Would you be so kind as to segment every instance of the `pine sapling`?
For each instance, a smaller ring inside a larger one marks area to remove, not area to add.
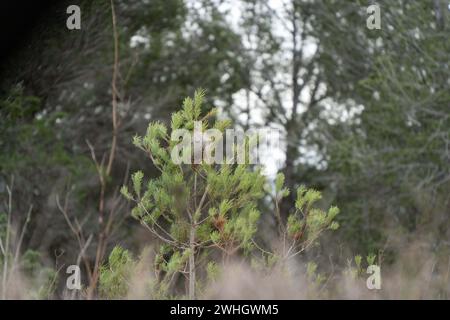
[[[180,140],[177,130],[182,129],[193,134],[195,123],[200,123],[202,132],[212,127],[223,133],[230,124],[227,120],[215,121],[211,127],[208,122],[217,114],[214,109],[202,115],[204,92],[200,90],[195,92],[194,99],[188,98],[184,100],[182,110],[173,114],[169,131],[164,124],[157,122],[150,123],[144,137],[136,136],[133,140],[134,145],[145,152],[159,172],[159,176],[144,183],[144,172],[138,171],[132,175],[132,190],[125,186],[121,190],[122,194],[135,204],[131,215],[160,240],[162,244],[155,261],[156,269],[166,276],[161,277],[160,285],[168,290],[176,274],[184,274],[187,278],[187,292],[190,299],[196,299],[196,289],[197,275],[206,276],[207,263],[211,261],[213,252],[221,252],[223,261],[238,251],[248,252],[252,247],[252,238],[256,231],[260,213],[257,208],[257,202],[263,195],[264,178],[259,169],[251,168],[249,164],[216,164],[206,160],[206,149],[202,149],[200,154],[201,161],[194,161],[199,155],[193,155],[193,141]],[[180,152],[184,155],[188,154],[193,163],[175,163],[172,157]],[[222,139],[208,141],[207,145],[223,143]],[[238,146],[233,146],[234,151],[238,150]]]
[[[280,172],[275,179],[275,191],[273,195],[275,206],[275,213],[279,228],[279,234],[281,238],[282,246],[280,258],[285,261],[303,252],[311,246],[319,237],[322,232],[328,229],[333,230],[338,229],[339,225],[335,219],[339,212],[339,208],[332,206],[326,211],[315,206],[322,196],[319,191],[312,189],[308,189],[304,186],[300,186],[297,190],[297,197],[295,203],[295,211],[289,215],[286,222],[282,221],[280,210],[280,201],[289,195],[290,190],[284,187],[284,175]]]

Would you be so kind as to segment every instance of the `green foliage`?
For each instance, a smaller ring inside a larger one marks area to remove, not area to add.
[[[261,214],[258,209],[258,201],[263,198],[266,179],[261,173],[261,169],[247,164],[208,164],[203,161],[199,164],[176,164],[171,160],[170,155],[179,141],[170,140],[171,133],[163,123],[153,122],[148,125],[145,137],[135,136],[132,143],[146,153],[160,172],[159,176],[144,182],[144,172],[138,171],[132,175],[132,192],[126,185],[121,188],[122,195],[135,204],[131,214],[162,241],[160,252],[156,257],[155,264],[162,275],[157,286],[158,292],[167,294],[173,274],[180,272],[186,272],[197,255],[207,261],[211,259],[215,251],[221,252],[224,258],[237,252],[245,254],[254,249],[254,237]],[[304,246],[318,237],[325,228],[336,229],[338,225],[334,220],[339,211],[336,207],[331,207],[328,212],[312,207],[321,197],[320,192],[302,187],[297,190],[296,213],[289,216],[287,228],[289,236],[293,239],[295,247]],[[193,134],[194,121],[200,121],[202,130],[206,130],[211,127],[223,130],[230,125],[229,121],[216,121],[210,126],[209,121],[215,114],[215,109],[202,116],[205,91],[197,90],[192,98],[188,97],[183,102],[182,109],[172,115],[171,130],[184,129]],[[214,260],[206,264],[195,261],[193,267],[198,273],[213,277],[219,272]],[[285,177],[280,173],[275,180],[275,189],[277,202],[289,194],[289,190],[283,186]],[[274,256],[268,256],[265,264],[273,266],[278,259]],[[304,231],[305,239],[297,234]],[[187,146],[187,151],[191,152],[192,146]],[[189,272],[188,278],[194,276]]]
[[[307,265],[307,274],[310,278],[311,277],[315,276],[317,268],[317,264],[313,262],[309,262]]]
[[[39,279],[37,287],[38,288],[36,292],[32,292],[31,296],[37,299],[51,299],[56,291],[56,287],[58,278],[58,274],[54,269],[46,267],[42,267],[42,264],[39,269],[39,273],[37,279]]]
[[[178,141],[169,140],[170,134],[165,126],[157,121],[149,124],[145,137],[134,136],[133,144],[147,154],[160,171],[160,176],[145,183],[143,172],[139,171],[132,175],[133,190],[132,194],[126,185],[120,191],[127,199],[136,202],[131,214],[167,244],[164,255],[171,257],[160,265],[162,271],[169,274],[183,270],[188,262],[188,258],[198,252],[208,254],[216,250],[231,254],[239,250],[248,250],[252,248],[252,238],[256,231],[260,215],[256,204],[263,195],[264,178],[258,169],[252,170],[249,165],[219,165],[202,163],[198,165],[175,165],[169,156]],[[195,121],[201,121],[203,130],[209,127],[208,119],[214,115],[214,109],[202,117],[202,106],[205,94],[204,90],[197,90],[193,98],[184,99],[182,110],[172,114],[171,130],[182,129],[193,131]],[[213,127],[224,129],[230,123],[224,121],[213,123]],[[163,261],[162,256],[158,256],[159,262]]]
[[[275,184],[275,191],[277,196],[277,200],[279,200],[288,196],[289,194],[289,189],[287,188],[283,188],[285,179],[284,175],[282,173],[278,173],[276,177]]]
[[[214,261],[210,261],[207,265],[207,269],[206,267],[207,272],[207,276],[209,281],[213,281],[217,279],[220,275],[220,269],[218,265]]]
[[[353,262],[350,258],[347,262],[347,266],[345,270],[344,269],[344,274],[352,279],[364,278],[366,274],[365,271],[368,266],[376,264],[375,262],[376,256],[375,254],[369,254],[366,258],[366,264],[363,260],[362,256],[360,255],[356,255],[353,260]]]
[[[0,99],[0,114],[1,116],[0,129],[4,129],[6,125],[13,125],[18,121],[33,117],[35,113],[39,110],[41,106],[41,102],[39,98],[34,96],[26,96],[24,93],[24,88],[22,84],[18,84],[12,88],[8,94],[4,99]]]
[[[0,211],[0,238],[3,239],[6,237],[7,229],[8,225],[8,217],[7,213],[3,212]]]
[[[117,90],[121,99],[118,107],[120,123],[124,124],[118,138],[120,149],[113,170],[115,180],[127,162],[143,170],[133,174],[129,185],[121,187],[121,194],[133,204],[132,215],[163,242],[155,262],[159,273],[154,285],[160,297],[167,297],[179,287],[178,273],[186,276],[193,256],[199,281],[217,274],[221,260],[235,254],[245,256],[266,250],[255,266],[269,268],[308,249],[325,230],[338,231],[345,243],[359,252],[374,252],[386,243],[385,234],[420,230],[420,236],[413,240],[432,239],[433,249],[448,255],[448,210],[450,183],[449,149],[450,103],[448,20],[446,4],[440,1],[379,0],[383,14],[383,29],[368,31],[365,25],[367,1],[341,2],[335,0],[295,1],[275,10],[254,0],[243,0],[239,34],[235,34],[214,1],[197,1],[190,13],[190,4],[180,0],[130,1],[116,2],[119,37],[120,75]],[[100,160],[110,136],[109,114],[103,112],[110,101],[106,88],[110,86],[110,76],[104,63],[112,60],[109,4],[104,1],[83,1],[82,9],[86,26],[96,26],[89,34],[58,32],[62,37],[39,38],[29,46],[34,51],[18,55],[6,69],[0,100],[0,193],[4,188],[5,176],[16,175],[21,206],[33,201],[34,210],[53,221],[54,193],[62,189],[58,182],[70,178],[78,197],[68,204],[95,217],[97,197],[86,186],[94,183],[90,173],[94,170],[84,139],[96,142],[95,151]],[[268,124],[282,126],[287,138],[286,177],[279,173],[269,191],[264,192],[265,179],[257,168],[247,165],[175,165],[169,160],[175,144],[170,138],[175,129],[193,130],[194,120],[201,120],[203,129],[216,128],[223,132],[231,125],[231,120],[218,120],[209,102],[216,100],[231,117],[237,109],[231,108],[235,92],[248,92],[247,125],[252,124],[251,110],[254,103],[258,104]],[[280,238],[287,241],[285,252],[271,252],[272,239],[263,238],[264,248],[257,248],[257,226],[267,207],[275,212],[280,226]],[[53,270],[42,271],[42,257],[33,250],[20,255],[20,271],[32,279],[49,279],[48,288],[34,296],[49,296],[52,289]],[[139,128],[145,113],[162,122],[152,122],[143,136],[135,136],[132,143],[147,155],[135,164],[123,142],[130,124]],[[299,146],[315,146],[324,160],[320,170],[314,170],[303,164]],[[357,274],[376,261],[376,255],[356,255],[348,264]],[[126,278],[114,277],[108,268],[105,282],[117,282],[117,286],[104,287],[118,297]],[[6,215],[0,210],[0,237],[5,238],[7,227]],[[181,101],[179,97],[201,85],[208,87],[209,98],[202,89]],[[317,44],[317,50],[304,55],[304,45],[311,41]],[[136,35],[147,41],[135,47],[129,45],[130,38]],[[132,102],[133,120],[122,114]],[[308,267],[308,272],[318,278],[317,265]],[[57,231],[45,229],[45,237],[57,237]],[[279,27],[288,30],[287,37],[278,37]],[[447,270],[445,262],[439,261],[435,270]],[[317,189],[296,188],[299,181]],[[80,46],[84,54],[69,49],[75,43]],[[339,204],[343,214],[335,207],[327,208],[330,201]],[[19,78],[27,85],[9,85]],[[183,109],[167,117],[180,103]],[[289,210],[279,204],[283,199],[290,205]],[[42,245],[58,243],[45,238]],[[46,221],[32,226],[41,230]],[[295,46],[283,44],[301,39]],[[267,204],[270,195],[277,205]],[[56,63],[62,57],[71,63]],[[113,190],[109,180],[105,192]],[[293,56],[283,53],[295,48]],[[145,163],[149,157],[155,168]],[[186,20],[194,27],[185,29]],[[291,93],[293,99],[282,99]],[[15,221],[24,220],[17,214]]]
[[[68,151],[58,133],[59,127],[55,124],[57,120],[63,119],[67,114],[60,112],[54,112],[38,116],[38,112],[42,110],[42,103],[39,98],[25,95],[24,89],[20,84],[10,90],[7,95],[0,97],[0,134],[1,138],[0,143],[0,173],[7,175],[15,172],[25,176],[28,172],[35,173],[37,167],[49,171],[56,168],[62,167],[70,172],[73,177],[77,178],[86,174],[88,170],[95,170],[89,158],[81,155],[75,155]]]
[[[352,109],[361,108],[362,112],[351,121],[330,127],[332,140],[323,142],[329,152],[328,170],[312,175],[320,180],[335,181],[340,185],[336,190],[336,201],[344,213],[339,218],[343,226],[339,232],[341,236],[354,250],[368,252],[377,250],[386,243],[388,232],[410,231],[428,229],[425,225],[433,219],[446,220],[442,215],[449,200],[449,180],[442,177],[449,177],[448,153],[450,86],[448,79],[448,55],[444,54],[450,50],[448,38],[448,9],[443,1],[378,1],[382,11],[382,20],[387,24],[379,30],[368,30],[363,22],[367,14],[359,8],[365,2],[359,1],[360,6],[350,2],[335,7],[334,1],[315,1],[310,8],[312,14],[321,16],[313,20],[314,35],[320,43],[322,72],[327,88],[333,100]],[[438,233],[436,237],[449,237]],[[344,29],[352,32],[342,33]]]
[[[375,264],[376,255],[372,253],[373,254],[369,254],[366,258],[367,262],[368,265],[372,265]]]
[[[8,190],[8,199],[5,203],[5,208],[8,213],[0,211],[0,283],[2,283],[0,290],[0,296],[3,298],[9,298],[9,291],[15,287],[15,291],[20,293],[25,297],[35,299],[48,299],[52,297],[56,288],[57,272],[51,268],[45,267],[40,252],[28,249],[23,253],[19,250],[23,240],[22,236],[18,239],[18,233],[12,224],[11,219],[14,212],[12,206],[12,192],[10,188]],[[27,225],[30,217],[28,215],[24,225],[20,230],[21,235],[25,234]],[[19,279],[26,284],[26,288],[15,282]]]
[[[128,292],[130,279],[133,273],[136,263],[128,251],[118,246],[116,246],[112,251],[109,257],[107,265],[102,266],[100,271],[99,286],[99,292],[100,296],[109,299],[113,299],[124,298]]]
[[[362,258],[360,255],[356,255],[354,259],[357,267],[360,268],[361,268]]]
[[[52,268],[46,267],[43,261],[41,254],[37,251],[28,249],[19,258],[17,262],[16,260],[17,265],[13,265],[13,254],[9,251],[8,258],[9,263],[7,267],[8,273],[6,274],[7,282],[9,281],[9,285],[13,286],[17,284],[11,283],[12,278],[18,275],[13,272],[19,272],[20,276],[26,285],[26,288],[19,288],[23,290],[26,289],[26,292],[23,293],[24,297],[31,299],[50,299],[53,297],[56,290],[58,275],[56,271]],[[0,280],[2,279],[3,273],[3,266],[4,256],[0,254]]]

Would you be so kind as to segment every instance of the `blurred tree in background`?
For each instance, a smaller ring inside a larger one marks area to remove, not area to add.
[[[414,231],[428,235],[433,234],[435,248],[447,247],[449,202],[449,123],[449,59],[445,53],[449,48],[449,26],[445,22],[449,15],[448,9],[439,2],[380,1],[382,12],[382,29],[369,31],[361,21],[365,18],[365,11],[360,9],[363,2],[337,6],[334,1],[324,1],[316,4],[314,10],[321,13],[314,21],[315,34],[323,44],[324,78],[336,104],[358,107],[362,111],[356,122],[352,124],[341,122],[330,128],[328,134],[329,166],[325,172],[319,176],[326,184],[335,186],[335,193],[346,218],[342,232],[356,245],[381,248],[389,235]]]

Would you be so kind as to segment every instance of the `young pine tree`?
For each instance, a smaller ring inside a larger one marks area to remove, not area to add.
[[[252,170],[248,164],[208,164],[206,160],[193,164],[176,164],[172,156],[180,142],[178,139],[171,139],[175,130],[184,129],[193,134],[195,122],[200,123],[202,132],[210,127],[209,120],[215,116],[215,109],[202,116],[202,104],[205,93],[201,90],[196,92],[193,99],[185,98],[182,110],[173,114],[169,133],[166,126],[158,122],[150,123],[144,137],[135,136],[133,144],[146,153],[160,173],[159,177],[145,181],[143,171],[138,171],[132,175],[132,191],[125,185],[120,192],[135,204],[131,214],[144,226],[161,240],[160,252],[156,259],[156,268],[167,276],[159,283],[167,290],[173,275],[178,272],[187,276],[187,291],[189,299],[196,299],[196,282],[199,269],[204,276],[207,262],[211,260],[212,252],[221,252],[224,260],[237,251],[248,251],[252,246],[252,238],[256,231],[260,213],[257,209],[257,202],[262,197],[265,180],[259,169]],[[212,127],[223,132],[230,125],[230,121],[215,121]],[[191,144],[182,151],[191,154]],[[224,143],[220,139],[213,143]]]
[[[275,180],[274,192],[271,193],[275,204],[275,216],[278,223],[278,231],[282,244],[282,248],[276,253],[276,258],[285,261],[300,254],[309,248],[319,237],[321,233],[328,229],[333,230],[338,229],[339,225],[335,219],[339,212],[339,208],[334,206],[331,207],[326,211],[315,205],[323,197],[319,191],[312,189],[308,189],[302,185],[296,191],[295,211],[287,216],[287,221],[283,221],[283,216],[280,211],[280,201],[289,195],[290,190],[284,187],[284,175],[279,172]]]

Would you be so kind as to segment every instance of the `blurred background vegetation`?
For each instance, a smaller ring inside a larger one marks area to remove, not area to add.
[[[323,208],[334,204],[340,208],[339,230],[324,237],[307,255],[328,269],[335,265],[343,265],[356,254],[377,254],[388,265],[395,265],[414,244],[415,253],[423,250],[434,263],[431,273],[444,272],[447,289],[450,264],[450,8],[445,0],[380,0],[382,30],[368,30],[366,8],[374,1],[304,0],[265,1],[257,0],[114,0],[118,41],[117,113],[119,121],[115,159],[103,189],[91,153],[100,161],[110,151],[112,134],[111,87],[115,54],[110,2],[102,0],[86,1],[57,1],[45,6],[44,12],[26,25],[26,38],[5,37],[15,45],[2,52],[0,69],[0,223],[6,224],[8,210],[12,211],[12,225],[19,230],[27,225],[20,250],[38,265],[57,271],[77,260],[80,248],[58,205],[58,200],[69,218],[82,222],[85,234],[99,234],[97,222],[100,198],[106,208],[114,208],[117,190],[137,168],[154,177],[158,171],[130,143],[134,134],[144,132],[149,121],[170,122],[170,116],[197,87],[207,91],[206,105],[217,107],[240,128],[267,127],[280,129],[283,134],[282,149],[273,153],[283,159],[277,168],[285,174],[287,186],[292,190],[303,184],[321,191]],[[119,218],[105,248],[106,256],[117,243],[137,253],[154,240],[129,215],[130,207],[124,202],[117,209]],[[259,238],[262,243],[270,243],[274,223],[270,206],[262,201],[263,210]],[[81,30],[66,30],[66,7],[75,3],[81,7]],[[286,214],[293,209],[294,198],[289,197],[281,205]],[[96,260],[95,246],[91,245],[86,252],[89,261]],[[430,260],[412,259],[418,266]],[[56,284],[61,289],[65,286],[64,278]]]

